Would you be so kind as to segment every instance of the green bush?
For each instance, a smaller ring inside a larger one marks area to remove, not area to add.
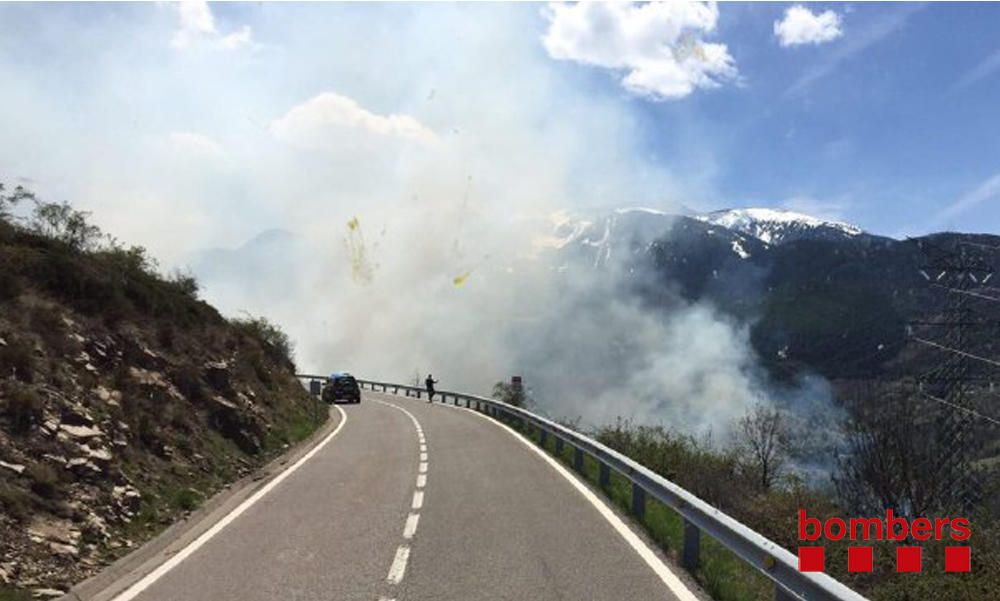
[[[23,382],[33,382],[33,348],[23,340],[17,339],[8,339],[5,345],[0,346],[0,376],[5,377],[13,376],[14,378]]]
[[[23,288],[23,284],[15,274],[5,270],[0,270],[0,302],[13,299],[19,296]]]
[[[33,595],[28,591],[14,588],[6,585],[0,585],[0,601],[33,601],[34,599]]]
[[[51,500],[59,497],[61,493],[62,480],[59,473],[50,465],[43,463],[37,463],[28,467],[25,473],[31,481],[31,490],[40,497]]]
[[[239,331],[245,335],[259,342],[264,350],[273,361],[284,364],[294,369],[294,351],[292,342],[287,335],[275,324],[263,317],[254,317],[249,315],[245,318],[239,318],[231,320],[231,324]]]
[[[204,496],[198,491],[190,487],[182,489],[176,491],[173,496],[172,502],[175,507],[183,511],[192,511],[200,506]]]
[[[493,398],[517,407],[528,407],[534,405],[533,401],[522,386],[516,386],[510,383],[501,381],[494,385],[492,394]]]
[[[9,422],[11,432],[16,435],[27,434],[42,418],[43,401],[34,390],[14,384],[4,388],[3,394],[7,399],[5,414]]]
[[[14,484],[4,481],[0,481],[0,507],[2,507],[5,514],[20,522],[26,521],[30,517],[32,504],[30,496],[26,491],[13,485]]]

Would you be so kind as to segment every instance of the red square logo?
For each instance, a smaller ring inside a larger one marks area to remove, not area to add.
[[[896,571],[899,573],[918,573],[922,571],[922,547],[896,547]]]
[[[871,573],[873,570],[873,547],[867,547],[853,546],[848,548],[848,568],[850,573]]]
[[[945,547],[945,571],[949,573],[966,573],[971,572],[971,547],[951,546]]]
[[[804,572],[823,572],[825,569],[825,547],[799,547],[798,551],[799,571]]]

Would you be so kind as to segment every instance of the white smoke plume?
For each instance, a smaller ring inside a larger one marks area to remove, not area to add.
[[[672,302],[669,311],[652,312],[632,298],[610,265],[590,270],[550,263],[551,215],[599,207],[650,206],[669,211],[711,195],[712,153],[692,146],[691,157],[705,157],[705,168],[681,174],[653,161],[634,114],[616,91],[595,90],[548,58],[542,42],[546,22],[536,7],[446,5],[380,8],[376,15],[342,6],[265,5],[252,25],[253,43],[221,50],[210,43],[171,47],[177,20],[174,7],[123,7],[115,18],[77,20],[55,8],[47,28],[32,28],[21,12],[12,12],[0,32],[16,40],[19,31],[34,31],[30,45],[51,50],[30,64],[2,63],[6,80],[23,82],[2,100],[0,168],[42,183],[42,197],[71,199],[120,239],[147,246],[166,268],[193,266],[205,298],[233,317],[244,311],[272,318],[294,338],[302,371],[348,370],[372,378],[407,381],[415,371],[435,374],[442,388],[488,392],[495,381],[522,373],[547,411],[600,423],[619,415],[696,430],[725,427],[763,392],[745,326],[731,322],[706,305]],[[43,96],[77,70],[72,107],[60,95]],[[238,31],[243,25],[239,11],[214,17],[220,31]],[[51,152],[53,140],[87,152]]]

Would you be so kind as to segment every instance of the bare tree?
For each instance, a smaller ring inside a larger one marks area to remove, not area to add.
[[[0,181],[0,220],[9,221],[12,217],[11,212],[16,205],[26,200],[32,201],[36,200],[34,194],[19,185],[15,187],[13,191],[7,192],[4,184]]]
[[[787,461],[789,452],[789,428],[786,418],[779,409],[762,403],[755,403],[739,421],[739,427],[736,435],[737,447],[743,461],[755,475],[762,490],[769,490],[781,474]]]
[[[944,460],[951,442],[946,420],[942,419],[942,409],[924,400],[917,394],[913,383],[876,383],[864,382],[855,386],[847,400],[853,416],[847,425],[847,448],[840,458],[837,473],[834,480],[842,500],[847,506],[858,512],[877,512],[889,507],[901,514],[915,516],[962,507],[955,485],[961,475],[960,466]]]

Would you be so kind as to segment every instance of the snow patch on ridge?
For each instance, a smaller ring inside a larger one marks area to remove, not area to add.
[[[853,237],[863,234],[861,228],[844,222],[825,220],[792,211],[766,208],[725,209],[693,217],[706,223],[720,226],[755,237],[767,244],[779,244],[787,238],[789,233],[811,230],[825,229],[840,233],[847,237]]]

